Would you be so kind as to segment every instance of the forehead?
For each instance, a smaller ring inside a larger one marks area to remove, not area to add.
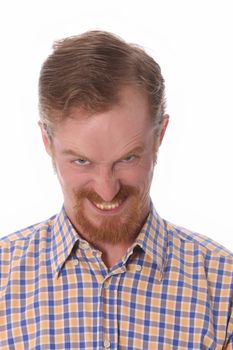
[[[117,157],[135,147],[146,145],[149,137],[153,133],[153,129],[149,111],[148,101],[145,95],[139,90],[132,88],[126,88],[121,90],[119,102],[109,110],[104,112],[91,115],[74,108],[72,112],[71,118],[69,118],[56,128],[54,139],[55,146],[61,151],[68,149],[81,152],[88,155],[90,154],[97,155],[101,158],[106,159],[110,157]]]

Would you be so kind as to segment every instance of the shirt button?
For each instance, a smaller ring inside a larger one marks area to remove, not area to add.
[[[109,340],[105,340],[104,343],[104,347],[105,349],[109,349],[111,344]]]
[[[88,243],[82,242],[80,242],[80,245],[81,249],[87,250],[89,247]]]
[[[78,259],[74,259],[74,261],[73,261],[75,266],[79,265],[79,263]]]
[[[136,265],[136,271],[140,272],[142,270],[142,266],[140,265]]]

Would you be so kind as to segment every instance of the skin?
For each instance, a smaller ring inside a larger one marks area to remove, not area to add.
[[[82,206],[85,216],[94,226],[99,227],[106,218],[114,220],[123,225],[127,222],[127,214],[132,208],[132,201],[130,196],[119,203],[115,199],[122,186],[127,185],[137,188],[139,195],[138,203],[140,216],[138,223],[142,226],[150,210],[150,197],[149,193],[158,149],[162,141],[168,122],[168,115],[164,116],[162,125],[158,136],[156,139],[149,111],[147,100],[142,92],[132,87],[127,87],[121,91],[119,103],[106,112],[90,115],[77,108],[72,109],[72,117],[67,119],[56,127],[51,141],[40,123],[44,145],[48,153],[52,158],[64,196],[64,206],[69,219],[82,237],[91,243],[102,252],[102,259],[107,267],[111,267],[122,258],[139,233],[133,231],[131,237],[113,245],[106,240],[94,241],[90,237],[79,224],[78,219],[75,193],[84,190],[91,191],[99,196],[98,203],[93,203],[85,197],[82,201]],[[95,206],[102,205],[102,209]],[[111,209],[110,205],[117,206]]]

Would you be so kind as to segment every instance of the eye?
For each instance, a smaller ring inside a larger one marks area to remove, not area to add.
[[[77,165],[84,166],[85,165],[89,165],[90,163],[91,162],[85,159],[79,158],[81,159],[77,159],[73,162]]]
[[[134,155],[131,155],[127,156],[121,160],[123,163],[127,163],[132,161],[137,157]]]

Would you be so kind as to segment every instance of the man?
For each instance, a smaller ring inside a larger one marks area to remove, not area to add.
[[[56,42],[52,53],[42,67],[39,84],[40,126],[45,147],[51,158],[64,195],[64,205],[60,213],[48,220],[20,231],[1,240],[0,301],[0,349],[205,349],[233,349],[233,320],[232,307],[233,285],[233,254],[207,238],[171,224],[159,217],[151,202],[149,192],[158,151],[168,123],[168,117],[165,113],[164,81],[158,64],[140,48],[129,44],[108,32],[92,31]]]

